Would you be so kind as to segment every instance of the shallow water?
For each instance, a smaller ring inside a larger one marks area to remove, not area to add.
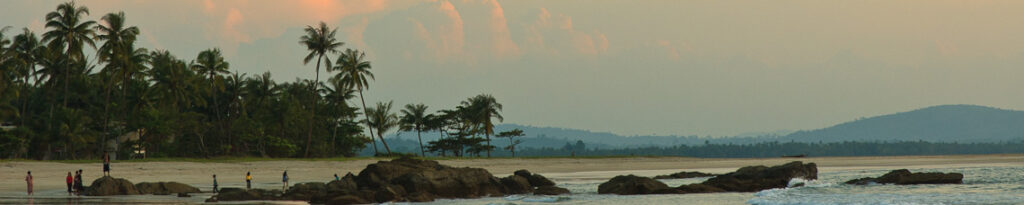
[[[797,180],[792,183],[802,182],[807,185],[802,187],[767,190],[755,193],[737,193],[629,196],[607,195],[597,195],[597,185],[616,175],[631,173],[642,175],[666,174],[668,170],[647,170],[604,172],[553,173],[548,176],[560,186],[567,188],[574,194],[566,196],[547,197],[530,195],[473,199],[442,199],[424,204],[602,204],[618,205],[625,204],[764,204],[768,205],[781,204],[995,204],[1024,204],[1024,164],[1011,166],[972,166],[943,168],[909,169],[914,172],[958,172],[964,174],[964,184],[954,185],[877,185],[857,186],[841,184],[847,180],[864,177],[876,177],[886,173],[892,169],[872,168],[847,168],[819,172],[819,180],[809,181]],[[38,191],[35,196],[27,197],[22,193],[0,193],[0,204],[201,204],[211,194],[196,194],[188,198],[181,198],[174,196],[155,196],[151,195],[107,197],[67,197],[63,190]],[[671,186],[701,182],[707,178],[661,180]],[[302,202],[242,202],[229,204],[305,204]]]

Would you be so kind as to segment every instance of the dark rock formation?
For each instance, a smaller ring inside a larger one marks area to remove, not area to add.
[[[570,192],[569,190],[564,188],[553,186],[541,186],[536,188],[533,192],[537,195],[556,195],[569,194]]]
[[[647,194],[675,194],[698,193],[737,192],[752,192],[774,188],[785,188],[792,178],[817,179],[817,173],[816,165],[812,163],[805,164],[797,161],[782,165],[770,167],[760,166],[750,166],[741,168],[734,172],[716,176],[700,184],[683,185],[675,188],[668,188],[665,184],[650,178],[630,175],[626,176],[618,176],[599,186],[598,194],[617,194],[624,195]]]
[[[254,190],[244,190],[228,188],[222,189],[221,193],[207,201],[270,200],[301,200],[316,204],[354,204],[396,202],[428,202],[438,198],[472,198],[530,193],[554,195],[569,193],[567,189],[555,187],[553,182],[540,175],[521,170],[514,175],[500,179],[491,175],[488,171],[478,168],[458,168],[442,165],[435,161],[402,158],[389,161],[382,161],[369,165],[357,175],[349,174],[339,180],[323,183],[316,182],[296,184],[283,194],[278,191]]]
[[[690,178],[707,177],[715,176],[717,175],[713,174],[698,172],[687,172],[683,171],[685,172],[680,172],[667,175],[659,175],[654,177],[654,179],[681,179]]]
[[[94,180],[90,186],[86,188],[85,195],[92,196],[100,196],[123,195],[136,195],[140,194],[135,185],[126,179],[109,177],[110,176],[107,176]]]
[[[533,174],[527,170],[518,170],[514,172],[514,175],[517,176],[523,177],[527,179],[531,186],[537,187],[544,186],[553,186],[556,184],[545,177],[538,174]]]
[[[786,188],[791,178],[817,179],[817,169],[814,163],[803,164],[802,162],[796,161],[782,165],[770,167],[760,166],[750,166],[741,168],[735,172],[725,174],[709,179],[701,184],[720,188],[726,191],[733,192],[752,192],[775,188]]]
[[[163,195],[183,193],[198,193],[202,192],[199,189],[186,184],[175,182],[142,182],[134,185],[140,194],[148,194]]]
[[[906,169],[901,169],[899,170],[894,170],[882,176],[875,178],[870,178],[872,177],[851,180],[846,182],[846,184],[863,185],[872,183],[885,184],[910,185],[919,184],[962,184],[963,174],[959,173],[913,173]]]
[[[272,190],[254,189],[246,190],[238,188],[224,188],[220,189],[218,194],[209,200],[207,200],[208,202],[227,201],[238,201],[261,200],[282,200],[282,193],[278,190]]]
[[[659,181],[646,177],[631,175],[627,175],[623,176],[621,175],[613,178],[607,182],[600,184],[598,188],[598,193],[601,194],[635,195],[642,194],[653,194],[656,190],[668,189],[667,185]]]

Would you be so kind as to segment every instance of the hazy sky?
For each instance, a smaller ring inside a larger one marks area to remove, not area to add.
[[[396,104],[425,103],[433,110],[452,107],[462,100],[480,93],[492,93],[503,105],[506,123],[586,129],[629,135],[732,135],[753,131],[816,129],[859,118],[943,104],[972,104],[1024,110],[1024,5],[1024,1],[946,0],[793,1],[605,0],[426,1],[236,0],[186,0],[164,1],[136,0],[78,0],[91,9],[89,19],[98,20],[104,13],[126,11],[127,23],[141,28],[141,46],[169,50],[180,58],[193,60],[199,51],[214,47],[223,48],[234,70],[252,74],[270,71],[278,82],[313,77],[314,65],[301,64],[307,51],[297,43],[303,27],[323,21],[339,29],[338,38],[346,43],[345,47],[366,50],[377,78],[366,93],[367,103],[394,99]],[[25,26],[42,34],[44,15],[63,1],[10,0],[2,2],[0,26],[13,26],[8,36]]]

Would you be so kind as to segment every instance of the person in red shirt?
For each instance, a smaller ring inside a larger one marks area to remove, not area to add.
[[[67,174],[66,181],[67,187],[67,191],[69,195],[69,196],[73,194],[73,177],[71,173],[72,172],[68,172]]]

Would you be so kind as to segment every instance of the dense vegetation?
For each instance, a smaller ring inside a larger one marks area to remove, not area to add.
[[[484,94],[467,99],[454,109],[428,114],[424,104],[407,105],[399,117],[391,102],[381,102],[368,109],[363,96],[374,77],[364,53],[353,49],[340,50],[344,44],[335,38],[336,31],[323,23],[307,27],[297,46],[305,46],[310,52],[301,62],[308,64],[315,60],[316,78],[279,83],[274,81],[269,73],[250,75],[235,71],[216,47],[198,53],[195,58],[181,58],[167,51],[142,48],[135,45],[141,28],[129,25],[124,12],[105,14],[98,21],[88,20],[90,13],[87,7],[68,2],[58,5],[56,10],[45,15],[45,31],[41,36],[26,28],[10,37],[8,26],[0,30],[0,122],[4,123],[0,136],[0,158],[79,159],[95,158],[104,152],[117,150],[117,156],[182,157],[242,156],[282,157],[319,157],[352,156],[376,138],[382,141],[387,132],[399,131],[442,131],[463,140],[442,147],[430,146],[431,150],[456,154],[489,152],[495,148],[489,145],[490,136],[495,133],[492,120],[502,120],[500,113],[502,106],[492,96]],[[329,75],[324,83],[320,81],[321,66]],[[361,107],[349,103],[358,93]],[[96,52],[95,59],[85,55],[87,50]],[[381,141],[385,152],[390,153],[389,145]],[[421,142],[421,154],[428,148]]]

